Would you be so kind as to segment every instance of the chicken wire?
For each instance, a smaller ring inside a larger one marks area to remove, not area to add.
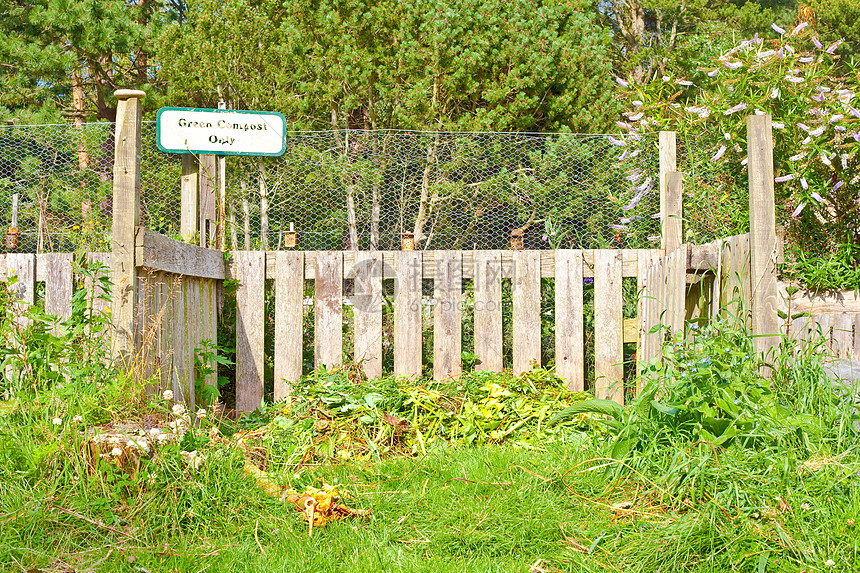
[[[0,127],[0,234],[6,235],[0,246],[0,252],[58,252],[109,251],[112,219],[112,188],[114,153],[114,123],[92,123],[79,125],[65,124]],[[141,175],[143,194],[141,213],[145,225],[173,234],[175,226],[178,230],[179,203],[180,160],[178,156],[161,153],[155,146],[155,123],[147,122],[142,127]],[[13,238],[13,205],[17,195],[17,234]]]
[[[286,247],[287,230],[295,230],[299,249],[400,249],[403,233],[411,233],[418,249],[510,249],[512,233],[522,231],[522,248],[650,248],[659,243],[658,151],[656,135],[639,136],[497,133],[444,133],[352,130],[287,133],[286,153],[278,158],[229,157],[225,158],[226,248],[277,249]],[[18,196],[17,246],[3,241],[2,252],[110,250],[112,206],[113,124],[0,126],[0,226],[10,229],[13,197]],[[155,123],[143,122],[141,168],[141,222],[148,227],[180,240],[180,156],[160,152],[155,145]]]
[[[356,130],[343,132],[288,133],[285,155],[275,158],[228,157],[225,182],[229,225],[228,244],[251,249],[278,249],[284,245],[285,231],[295,230],[299,248],[310,250],[350,249],[400,250],[403,233],[412,234],[417,249],[510,249],[512,231],[521,230],[525,249],[650,247],[659,241],[659,224],[654,216],[659,210],[657,137],[615,137],[599,135],[495,133],[440,133]]]

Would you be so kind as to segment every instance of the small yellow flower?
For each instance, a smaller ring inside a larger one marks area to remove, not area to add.
[[[74,230],[77,230],[81,228],[77,225],[75,225],[71,228]]]

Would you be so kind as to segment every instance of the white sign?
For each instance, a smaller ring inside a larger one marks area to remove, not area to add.
[[[158,110],[156,124],[156,138],[159,149],[164,152],[227,155],[280,156],[284,153],[286,146],[286,121],[282,114],[275,112],[263,112],[232,110],[164,107]]]

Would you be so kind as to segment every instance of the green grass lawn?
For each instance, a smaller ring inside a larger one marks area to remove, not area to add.
[[[336,483],[352,492],[351,506],[373,510],[370,518],[341,520],[309,531],[294,508],[267,495],[242,470],[242,455],[228,448],[210,450],[203,468],[160,476],[131,499],[118,494],[124,484],[76,475],[74,465],[66,465],[54,475],[5,477],[0,488],[0,560],[9,571],[192,571],[225,569],[232,571],[625,571],[847,571],[859,565],[855,525],[860,502],[856,479],[845,481],[843,468],[830,464],[790,484],[767,480],[766,460],[713,459],[714,472],[726,465],[748,463],[761,467],[758,476],[733,475],[737,499],[770,498],[771,504],[721,506],[707,499],[660,498],[661,485],[644,478],[609,479],[590,442],[550,446],[537,451],[505,446],[439,449],[419,458],[400,458],[380,463],[328,465],[307,468],[304,481]]]

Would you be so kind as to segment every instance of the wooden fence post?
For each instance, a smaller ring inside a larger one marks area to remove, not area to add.
[[[665,255],[671,254],[683,244],[683,178],[681,173],[674,171],[666,173],[667,185],[665,201],[661,201],[661,240]]]
[[[181,213],[180,232],[183,240],[189,242],[194,239],[199,230],[199,165],[197,156],[190,154],[184,154],[181,160]]]
[[[773,160],[772,119],[770,115],[748,116],[747,127],[750,234],[750,269],[752,330],[755,351],[766,353],[778,343],[779,328],[776,263],[777,259],[777,238],[775,226],[775,210]]]
[[[111,263],[113,287],[111,315],[114,328],[112,339],[112,355],[114,359],[123,361],[128,365],[133,360],[135,351],[135,303],[137,299],[137,276],[135,260],[135,234],[139,224],[140,198],[141,103],[145,93],[139,90],[120,89],[113,93],[118,100],[115,134],[115,156],[113,174],[113,214]]]
[[[668,249],[666,224],[669,219],[669,214],[667,211],[670,203],[669,198],[669,174],[677,171],[676,148],[676,133],[672,131],[659,131],[659,175],[660,205],[661,237],[661,248],[664,252],[664,256],[672,252]],[[682,240],[678,239],[677,245],[681,244]]]

